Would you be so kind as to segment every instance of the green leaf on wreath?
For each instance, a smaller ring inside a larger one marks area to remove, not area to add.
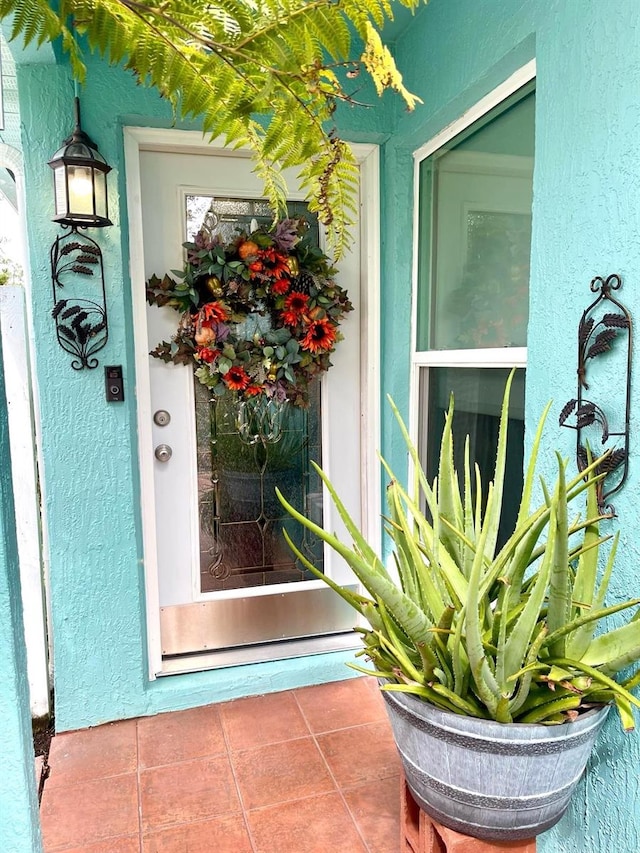
[[[230,344],[225,344],[222,351],[223,356],[233,362],[236,358],[236,353],[234,347]]]

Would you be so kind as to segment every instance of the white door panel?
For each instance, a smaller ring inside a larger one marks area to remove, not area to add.
[[[163,611],[173,608],[180,618],[193,622],[188,605],[217,602],[223,607],[227,601],[233,613],[247,613],[246,619],[255,620],[256,607],[269,609],[269,598],[288,596],[295,610],[295,594],[304,592],[304,608],[314,609],[308,594],[317,588],[326,611],[326,591],[322,582],[314,581],[202,593],[200,587],[199,523],[193,377],[191,367],[169,365],[149,357],[151,415],[161,409],[171,414],[168,426],[151,425],[152,446],[149,455],[162,443],[171,446],[172,456],[166,463],[153,458],[159,603]],[[212,152],[198,154],[161,151],[140,151],[140,172],[145,276],[160,275],[183,266],[183,243],[186,238],[185,195],[190,194],[213,194],[217,197],[260,199],[262,190],[247,158]],[[340,263],[340,283],[346,288],[356,309],[348,315],[340,328],[344,335],[332,359],[334,366],[322,379],[322,442],[323,464],[355,519],[361,520],[361,488],[360,301],[359,245],[357,239],[352,251]],[[170,308],[147,307],[147,344],[149,349],[174,334],[179,315]],[[325,571],[341,583],[355,582],[347,567],[330,552],[325,554]],[[355,617],[345,612],[345,616],[328,618],[326,632],[350,629]],[[331,505],[324,503],[324,525],[338,531],[343,527]],[[289,636],[272,627],[265,632],[265,640]],[[272,599],[278,620],[288,608]],[[210,649],[212,644],[204,642],[194,650]],[[296,186],[294,176],[286,175],[289,186]],[[247,642],[257,643],[255,629]],[[311,633],[323,633],[316,623]],[[259,599],[248,608],[248,599]],[[230,620],[219,616],[219,624]]]

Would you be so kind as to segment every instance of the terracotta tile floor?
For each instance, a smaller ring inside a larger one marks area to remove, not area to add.
[[[111,724],[54,737],[48,762],[51,769],[42,797],[41,816],[46,853],[305,853],[397,853],[400,845],[400,765],[375,680],[365,677]]]

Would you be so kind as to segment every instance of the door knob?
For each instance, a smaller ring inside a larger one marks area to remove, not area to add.
[[[168,462],[172,455],[172,449],[169,445],[165,444],[159,444],[155,449],[155,456],[157,460],[163,463]]]

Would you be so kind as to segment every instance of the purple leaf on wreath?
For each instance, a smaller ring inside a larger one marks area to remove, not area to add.
[[[223,244],[219,235],[212,236],[206,231],[202,230],[196,233],[192,244],[193,248],[189,248],[187,252],[187,262],[190,264],[197,264],[200,259],[198,255],[199,251],[210,251],[214,246]]]
[[[274,241],[280,251],[284,252],[288,252],[295,246],[299,239],[296,220],[289,219],[285,219],[278,222],[273,237]]]
[[[216,329],[216,340],[219,342],[224,342],[228,337],[230,333],[230,328],[226,325],[222,323],[218,323]]]

